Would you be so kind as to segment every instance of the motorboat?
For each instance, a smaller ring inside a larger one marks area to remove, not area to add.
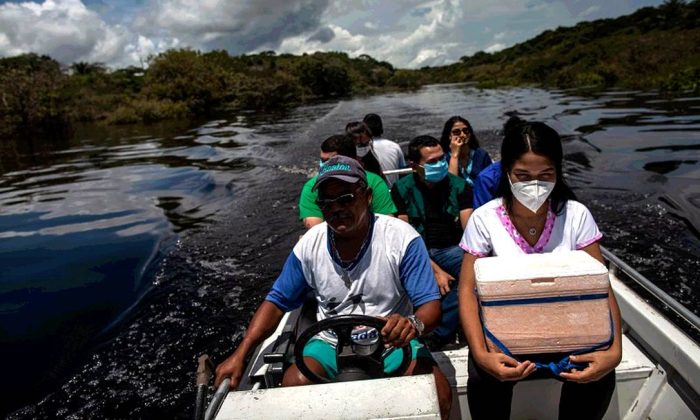
[[[285,315],[276,332],[259,346],[249,364],[244,378],[237,391],[229,391],[229,383],[225,380],[214,394],[204,412],[204,404],[200,411],[205,419],[331,419],[381,419],[440,418],[435,382],[432,375],[402,376],[342,381],[297,387],[280,387],[283,373],[304,340],[315,324],[315,309],[306,306]],[[608,250],[602,249],[608,265],[611,284],[621,310],[623,322],[623,358],[616,370],[616,389],[604,419],[694,419],[700,417],[700,347],[697,340],[700,335],[700,319]],[[511,417],[515,419],[542,419],[557,418],[559,395],[562,382],[554,379],[534,379],[519,382],[514,390]],[[466,393],[468,348],[464,346],[452,346],[451,350],[433,351],[433,356],[451,385],[453,397],[450,419],[470,419]]]

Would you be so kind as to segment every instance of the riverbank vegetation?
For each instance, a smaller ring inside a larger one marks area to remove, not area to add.
[[[475,82],[482,87],[531,84],[563,88],[599,88],[620,87],[638,89],[659,89],[670,92],[687,91],[700,92],[700,0],[694,0],[687,3],[679,0],[668,0],[659,7],[645,7],[628,16],[579,23],[575,26],[545,31],[532,39],[495,53],[478,52],[471,56],[463,56],[458,63],[446,66],[422,69],[415,75],[420,83]]]
[[[297,56],[267,52],[252,55],[232,56],[224,51],[200,52],[187,49],[170,50],[150,58],[146,69],[134,67],[112,70],[99,63],[75,63],[66,67],[49,57],[30,54],[0,59],[0,136],[33,133],[60,135],[68,131],[72,123],[80,121],[99,121],[109,124],[147,122],[201,115],[220,109],[275,109],[318,100],[414,88],[431,83],[474,82],[483,87],[530,84],[557,87],[587,87],[606,88],[614,86],[672,91],[700,90],[700,1],[667,0],[662,6],[643,8],[628,16],[581,23],[573,27],[546,31],[532,39],[495,53],[479,52],[452,65],[414,70],[396,69],[389,63],[364,55],[354,58],[339,52],[314,53]]]

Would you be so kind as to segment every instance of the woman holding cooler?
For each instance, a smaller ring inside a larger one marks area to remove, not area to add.
[[[474,262],[480,257],[583,250],[603,263],[603,259],[598,242],[602,236],[588,209],[577,201],[562,177],[562,146],[558,133],[545,124],[537,122],[523,122],[512,127],[505,134],[501,151],[501,176],[498,197],[474,211],[469,221],[460,245],[466,251],[461,270],[459,295],[460,315],[469,345],[469,375],[467,388],[470,411],[474,419],[509,419],[513,387],[517,381],[530,377],[552,377],[550,372],[536,370],[534,362],[538,361],[538,355],[529,355],[527,360],[520,362],[502,353],[489,352],[486,347],[475,289]],[[608,349],[572,356],[570,361],[587,366],[582,369],[559,374],[564,381],[559,406],[559,419],[580,418],[592,419],[603,418],[615,387],[615,368],[621,360],[621,337],[619,308],[611,290],[609,300],[614,328],[614,340]]]

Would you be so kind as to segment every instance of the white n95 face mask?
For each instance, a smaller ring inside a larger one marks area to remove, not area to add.
[[[512,183],[509,176],[508,177],[512,193],[517,200],[527,208],[534,213],[542,206],[552,192],[555,185],[555,183],[536,180]]]
[[[371,150],[371,146],[368,144],[364,146],[356,146],[356,153],[358,158],[362,158],[366,156]]]

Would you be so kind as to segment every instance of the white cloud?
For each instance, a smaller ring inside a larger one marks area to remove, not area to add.
[[[222,0],[214,0],[198,1],[195,6],[191,0],[151,0],[145,11],[135,20],[135,27],[143,33],[164,38],[178,38],[183,45],[199,49],[225,49],[234,54],[246,53],[258,49],[276,49],[284,39],[304,34],[308,37],[322,26],[321,16],[328,6],[328,0],[299,0],[282,2],[278,0],[258,0],[249,2]]]
[[[131,42],[136,38],[129,29],[120,25],[108,25],[94,12],[86,8],[80,0],[47,0],[42,3],[27,2],[23,3],[7,3],[0,5],[0,56],[9,56],[31,52],[49,55],[61,62],[68,64],[79,61],[96,62],[125,65],[139,63],[127,52],[131,48],[135,54],[147,53],[143,49],[131,47]]]
[[[591,6],[582,12],[578,15],[579,17],[584,18],[597,12],[600,10],[600,6],[596,5],[592,6]]]
[[[368,54],[378,59],[388,61],[398,67],[420,67],[428,65],[438,65],[456,61],[464,52],[464,43],[453,41],[455,29],[462,20],[462,8],[459,0],[433,1],[421,3],[420,8],[427,11],[421,15],[422,23],[410,28],[395,30],[387,30],[378,35],[365,35],[361,33],[353,33],[346,28],[334,24],[328,25],[335,34],[334,39],[326,43],[315,42],[302,35],[288,38],[283,41],[279,48],[280,52],[299,54],[304,52],[327,51],[344,51],[353,56]]]
[[[269,50],[298,54],[319,51],[344,51],[353,56],[368,54],[380,60],[388,61],[397,67],[417,67],[447,64],[478,51],[496,52],[547,29],[574,24],[582,19],[614,16],[633,11],[630,0],[608,0],[604,8],[599,0],[407,0],[398,3],[376,0],[267,0],[245,1],[217,0],[145,0],[112,3],[97,9],[108,15],[102,16],[79,0],[38,0],[0,3],[0,57],[29,52],[47,54],[65,63],[80,61],[103,62],[114,67],[141,64],[147,56],[175,47],[189,47],[202,50],[223,49],[234,55]],[[635,0],[640,4],[660,3],[664,0]]]
[[[484,50],[485,52],[490,53],[494,53],[502,50],[506,48],[507,47],[503,44],[501,43],[497,43],[491,45],[485,49]]]

